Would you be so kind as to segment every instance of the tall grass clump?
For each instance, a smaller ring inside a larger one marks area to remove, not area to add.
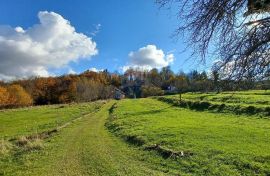
[[[16,141],[16,145],[24,150],[29,151],[35,150],[39,150],[43,148],[44,147],[43,140],[41,139],[37,136],[33,138],[29,138],[25,136],[23,136],[19,137]]]
[[[28,151],[36,150],[40,150],[44,148],[44,145],[42,140],[38,138],[37,138],[33,140],[28,143],[29,144],[25,146],[25,149]]]
[[[8,154],[9,154],[13,147],[12,143],[10,143],[10,142],[3,139],[1,139],[0,146],[0,156],[4,156]]]

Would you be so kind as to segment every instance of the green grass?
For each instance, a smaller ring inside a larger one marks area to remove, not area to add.
[[[183,152],[184,156],[176,159],[168,158],[162,162],[160,166],[167,167],[169,173],[177,173],[181,175],[270,175],[270,120],[253,116],[239,116],[228,113],[224,114],[220,113],[200,112],[183,109],[152,99],[139,99],[137,100],[124,100],[118,103],[116,107],[112,111],[112,116],[108,124],[108,128],[115,134],[132,143],[139,145],[142,149],[155,144],[160,146],[166,151],[171,151],[175,153]],[[159,150],[155,150],[151,153],[161,153]],[[150,161],[156,164],[154,156]]]
[[[270,116],[270,93],[266,91],[258,90],[254,90],[250,91],[227,92],[217,93],[212,92],[208,93],[186,93],[182,94],[182,99],[180,103],[180,95],[171,95],[159,97],[154,97],[161,101],[169,103],[174,105],[183,107],[196,110],[209,110],[213,112],[227,112],[237,114],[255,115],[260,116]]]
[[[237,105],[246,106],[251,105],[259,107],[265,107],[270,106],[270,93],[269,91],[259,90],[252,90],[250,91],[240,91],[230,92],[212,93],[214,92],[206,93],[186,93],[182,95],[182,98],[187,100],[202,101],[206,101],[218,103],[234,104]],[[176,95],[172,96],[169,97],[179,98],[179,95]]]
[[[60,105],[42,106],[30,108],[13,109],[9,110],[4,110],[0,111],[0,139],[8,139],[26,135],[30,135],[36,133],[38,133],[52,129],[62,125],[83,115],[93,111],[100,107],[101,101],[96,103],[84,103],[80,104]]]
[[[143,161],[152,156],[147,152],[145,152],[130,146],[123,141],[114,136],[108,132],[104,125],[109,113],[109,109],[113,103],[112,101],[105,105],[97,112],[85,116],[79,119],[70,125],[62,129],[55,135],[43,141],[43,148],[39,150],[33,150],[27,151],[20,149],[13,151],[0,159],[0,175],[23,175],[62,175],[66,176],[71,175],[109,175],[124,175],[122,176],[131,175],[152,175],[156,176],[161,175],[166,175],[162,170],[156,167],[151,163]]]
[[[0,175],[104,175],[212,175],[270,175],[270,119],[258,113],[251,115],[244,114],[237,115],[231,111],[224,113],[216,111],[192,110],[175,106],[174,102],[179,97],[175,96],[164,96],[165,100],[174,100],[167,103],[151,98],[133,100],[129,99],[118,101],[97,102],[77,104],[44,106],[0,111]],[[269,95],[262,91],[246,91],[232,95],[238,98],[240,102],[229,102],[223,97],[231,96],[230,92],[219,94],[209,94],[189,93],[183,95],[185,100],[204,103],[209,102],[213,104],[235,104],[235,106],[245,107],[268,108],[269,104],[258,103],[262,100],[269,101]],[[45,131],[49,131],[56,128],[61,129],[50,135],[46,136],[38,135]]]

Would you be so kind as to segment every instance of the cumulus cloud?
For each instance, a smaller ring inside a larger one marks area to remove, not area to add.
[[[94,67],[93,67],[88,70],[90,71],[97,72],[101,72],[105,70],[101,69],[98,69]]]
[[[164,54],[163,50],[159,49],[154,45],[148,45],[146,46],[141,48],[137,51],[133,51],[129,53],[129,64],[121,68],[125,71],[129,68],[137,68],[146,70],[154,68],[160,68],[165,67],[174,62],[174,55],[172,54]]]
[[[65,19],[59,14],[52,12],[43,11],[38,13],[38,16],[40,23],[36,24],[29,28],[25,29],[21,27],[11,28],[13,27],[2,25],[0,27],[0,79],[5,80],[28,77],[29,76],[48,76],[49,74],[48,69],[53,68],[59,68],[67,66],[71,61],[75,62],[82,58],[88,58],[99,53],[97,51],[96,44],[92,39],[81,33],[76,32],[75,28],[71,25],[69,21]]]

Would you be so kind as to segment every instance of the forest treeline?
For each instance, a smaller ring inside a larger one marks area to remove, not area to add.
[[[94,101],[100,99],[106,99],[113,98],[116,91],[122,90],[126,97],[134,98],[135,97],[145,97],[159,95],[170,94],[182,92],[196,92],[200,91],[203,92],[216,91],[216,92],[233,90],[264,89],[269,89],[269,80],[262,81],[250,80],[235,81],[231,80],[223,80],[217,71],[213,71],[212,73],[203,72],[199,72],[195,70],[188,73],[181,72],[177,73],[173,72],[170,67],[165,67],[160,70],[154,69],[148,71],[144,71],[133,69],[128,69],[124,74],[114,73],[110,73],[106,70],[99,72],[87,71],[77,75],[66,75],[55,77],[39,77],[9,82],[0,82],[0,108],[7,108],[20,107],[32,105],[39,105],[58,104],[76,102],[83,102]]]

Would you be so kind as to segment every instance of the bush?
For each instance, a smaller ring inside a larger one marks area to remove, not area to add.
[[[157,96],[165,95],[164,94],[164,92],[161,88],[153,86],[142,86],[141,91],[141,97]]]

